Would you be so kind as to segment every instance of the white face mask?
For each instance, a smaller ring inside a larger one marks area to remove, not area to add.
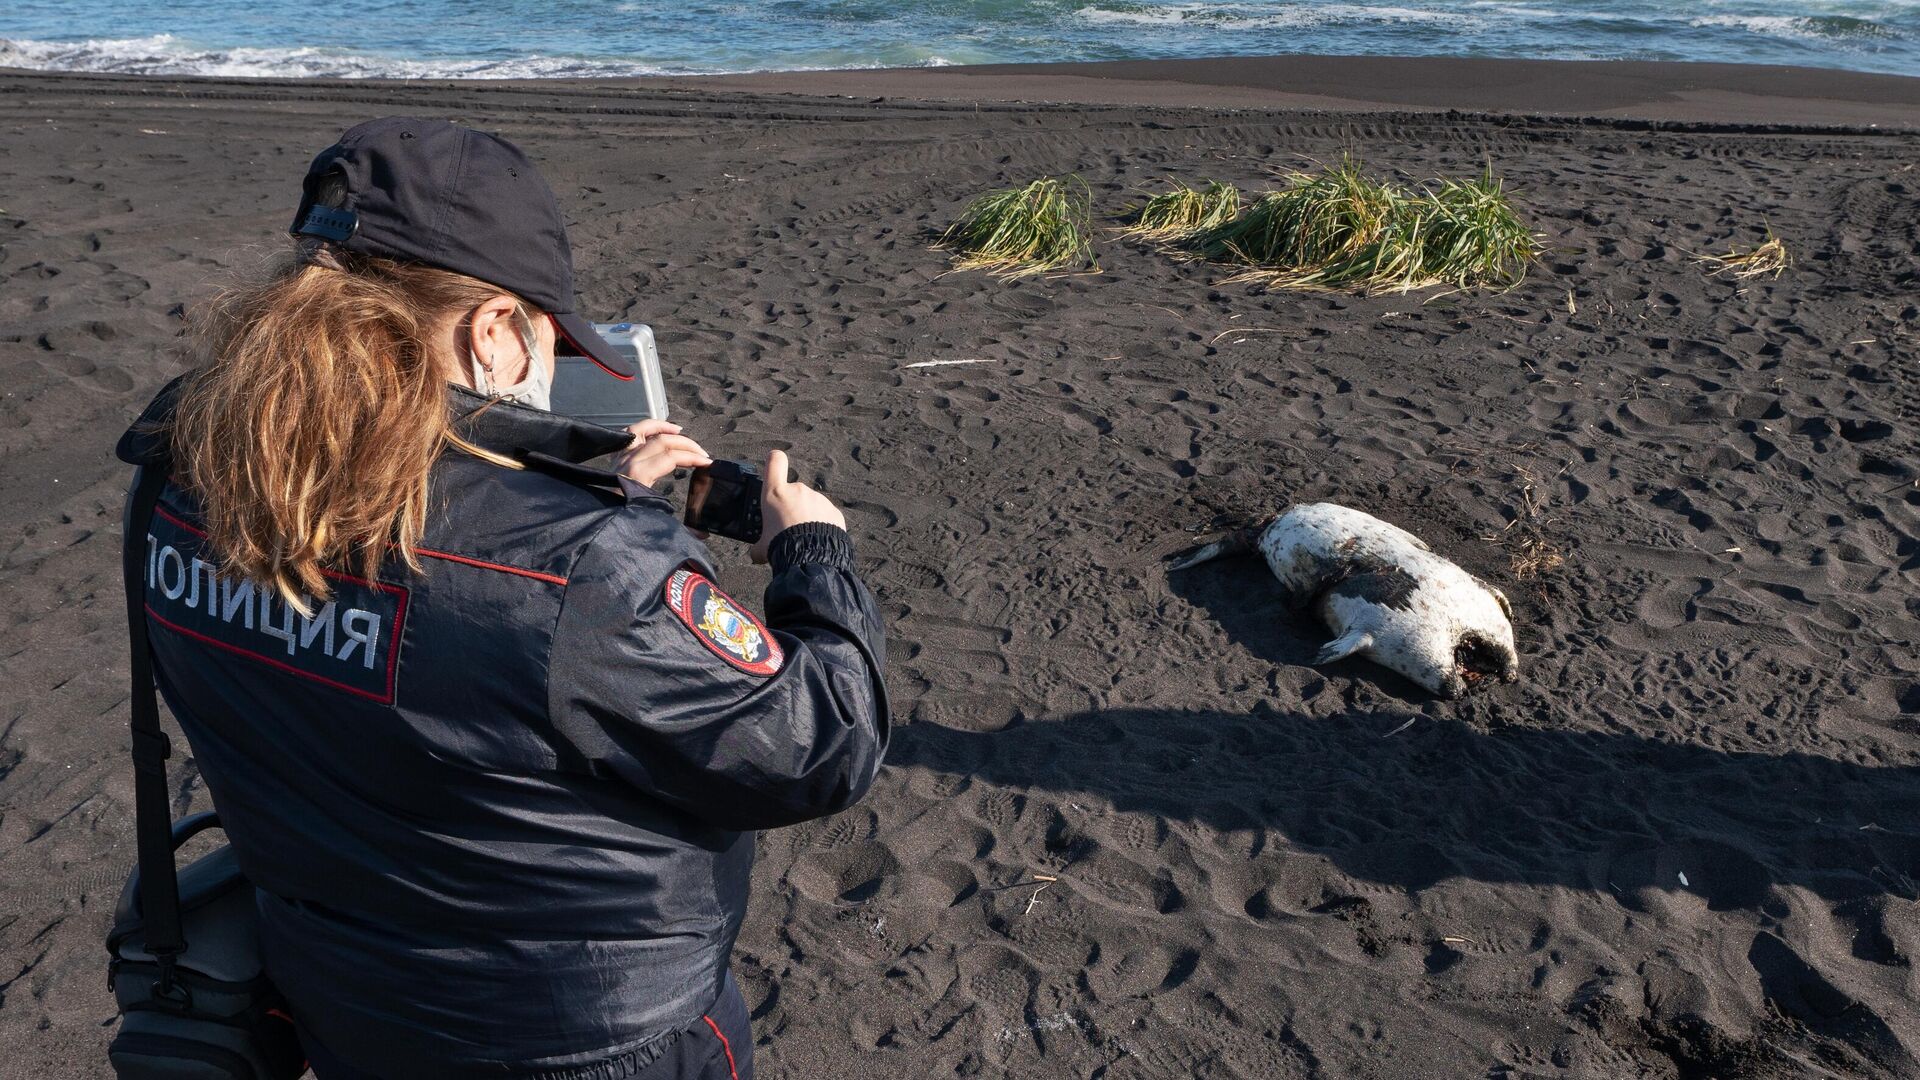
[[[550,410],[551,388],[551,370],[540,358],[537,340],[530,318],[522,308],[516,306],[515,313],[521,321],[520,332],[528,360],[528,372],[523,380],[509,387],[496,387],[491,374],[469,342],[469,354],[474,386],[483,396],[496,397],[542,410]]]

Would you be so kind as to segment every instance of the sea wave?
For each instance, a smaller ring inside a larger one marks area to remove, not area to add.
[[[1269,54],[1275,52],[1395,55],[1459,55],[1806,64],[1920,75],[1920,0],[1623,0],[1603,5],[1588,0],[783,0],[777,5],[736,0],[491,0],[501,19],[448,18],[463,3],[336,0],[354,34],[310,24],[311,0],[197,0],[181,5],[141,5],[136,17],[121,0],[0,0],[0,67],[180,76],[483,79],[590,78]]]
[[[682,73],[651,64],[598,59],[532,55],[505,59],[406,59],[344,49],[320,47],[260,48],[207,48],[188,43],[168,33],[136,38],[92,39],[71,42],[0,38],[0,66],[33,69],[151,75],[427,79],[513,79],[624,77]]]
[[[1275,10],[1268,7],[1211,3],[1086,5],[1073,11],[1075,18],[1088,23],[1222,30],[1293,29],[1342,24],[1431,25],[1471,26],[1480,21],[1475,14],[1401,7],[1346,4],[1322,4],[1302,5]]]
[[[95,72],[121,74],[261,78],[422,79],[486,80],[568,78],[584,79],[697,74],[731,74],[796,69],[820,70],[889,67],[943,67],[983,61],[975,57],[955,58],[933,51],[902,49],[890,56],[852,63],[844,51],[817,54],[808,62],[766,65],[723,65],[663,64],[609,58],[532,55],[513,57],[410,59],[357,50],[313,46],[280,48],[199,46],[165,33],[145,37],[64,41],[0,38],[0,66],[34,70]]]
[[[1722,28],[1742,30],[1766,36],[1824,42],[1854,42],[1898,39],[1905,36],[1893,28],[1871,19],[1840,15],[1809,16],[1765,15],[1709,15],[1690,18],[1687,23],[1694,28]]]

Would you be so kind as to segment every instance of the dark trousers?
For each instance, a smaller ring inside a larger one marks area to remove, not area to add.
[[[753,1080],[752,1041],[747,1006],[730,972],[711,1011],[679,1034],[658,1058],[635,1072],[608,1074],[581,1069],[581,1076],[612,1075],[622,1080]],[[375,1074],[364,1072],[340,1062],[309,1038],[303,1039],[315,1080],[381,1080]]]

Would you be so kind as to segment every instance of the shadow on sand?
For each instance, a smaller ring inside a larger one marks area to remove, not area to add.
[[[898,731],[888,764],[965,775],[1013,789],[1096,795],[1125,811],[1201,823],[1220,830],[1274,828],[1298,848],[1323,854],[1350,876],[1412,890],[1452,877],[1609,891],[1630,907],[1643,907],[1642,889],[1691,890],[1716,909],[1761,907],[1770,884],[1800,884],[1837,903],[1885,892],[1920,899],[1920,770],[1868,767],[1810,755],[1730,753],[1615,734],[1519,729],[1485,733],[1453,719],[1424,722],[1391,738],[1381,738],[1403,715],[1362,713],[1330,720],[1287,714],[1261,705],[1250,713],[1142,708],[1096,711],[979,734],[921,723]]]
[[[1909,965],[1905,931],[1888,923],[1907,905],[1887,898],[1920,899],[1920,770],[1868,767],[1805,754],[1729,753],[1614,734],[1532,730],[1486,733],[1451,718],[1420,724],[1390,739],[1381,737],[1403,714],[1356,714],[1327,720],[1262,708],[1251,712],[1125,708],[1024,722],[987,734],[921,723],[900,729],[889,753],[890,766],[929,769],[1068,801],[1080,792],[1108,800],[1119,810],[1233,830],[1259,830],[1250,847],[1256,858],[1272,843],[1321,855],[1350,877],[1415,891],[1449,879],[1570,887],[1610,895],[1629,911],[1657,914],[1680,892],[1692,893],[1715,911],[1751,911],[1763,926],[1791,913],[1774,885],[1797,885],[1815,892],[1853,926],[1849,948],[1856,959],[1897,969]],[[1754,934],[1748,956],[1771,1002],[1817,1035],[1845,1041],[1877,1061],[1911,1063],[1884,1004],[1866,1009],[1767,929]],[[1263,920],[1274,914],[1265,890],[1247,899],[1247,915]]]

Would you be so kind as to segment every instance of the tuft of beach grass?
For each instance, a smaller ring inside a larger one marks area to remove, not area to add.
[[[1515,211],[1491,170],[1472,180],[1442,179],[1414,191],[1367,177],[1359,164],[1350,159],[1318,174],[1292,173],[1282,189],[1264,194],[1239,218],[1195,236],[1191,246],[1205,257],[1246,266],[1228,281],[1259,281],[1271,288],[1318,290],[1357,289],[1368,293],[1403,292],[1434,286],[1514,288],[1540,251],[1538,240]]]
[[[1762,276],[1777,277],[1794,263],[1792,257],[1781,240],[1769,228],[1765,243],[1744,251],[1737,247],[1731,247],[1726,255],[1695,255],[1696,262],[1713,267],[1709,276],[1728,273],[1740,281]]]
[[[1461,288],[1490,286],[1505,290],[1518,286],[1541,251],[1538,237],[1530,230],[1505,196],[1504,185],[1488,168],[1480,177],[1470,180],[1441,179],[1415,202],[1429,213],[1427,225],[1421,232],[1421,272],[1435,282]]]
[[[1092,262],[1091,192],[1083,181],[1076,177],[1044,178],[1020,187],[990,192],[973,199],[933,246],[953,253],[955,270],[985,270],[999,277],[1016,278]]]
[[[1133,224],[1120,232],[1124,238],[1164,243],[1181,240],[1218,228],[1233,220],[1241,210],[1241,194],[1236,186],[1218,181],[1209,181],[1202,187],[1192,187],[1176,182],[1170,190],[1151,197],[1136,211]]]
[[[1286,177],[1286,187],[1262,195],[1241,216],[1193,237],[1192,248],[1207,258],[1247,265],[1270,272],[1299,271],[1331,265],[1351,258],[1379,239],[1401,195],[1395,188],[1367,179],[1356,162],[1347,160],[1321,174],[1293,173]]]

